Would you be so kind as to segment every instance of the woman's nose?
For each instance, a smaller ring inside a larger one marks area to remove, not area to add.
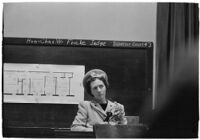
[[[97,87],[97,91],[100,92],[101,90],[101,88],[99,87]]]

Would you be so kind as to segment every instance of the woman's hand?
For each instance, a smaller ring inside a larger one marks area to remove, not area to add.
[[[117,124],[122,121],[124,120],[124,111],[123,106],[118,104],[119,103],[115,103],[115,106],[111,109],[112,115],[110,118],[110,121],[109,119],[110,124]]]

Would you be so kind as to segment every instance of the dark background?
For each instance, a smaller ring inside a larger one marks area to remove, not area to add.
[[[152,80],[153,48],[114,48],[108,47],[104,48],[92,47],[75,47],[49,46],[17,45],[9,45],[3,44],[3,63],[18,63],[41,64],[75,65],[85,65],[85,71],[96,68],[104,70],[108,75],[110,86],[107,93],[107,97],[112,101],[116,101],[124,105],[125,109],[126,115],[130,116],[139,115],[142,123],[146,123],[142,112],[141,111],[143,104],[147,105],[147,110],[152,110]],[[77,112],[77,104],[42,104],[34,103],[36,104],[24,103],[3,103],[3,123],[4,127],[22,127],[26,126],[31,127],[64,127],[69,128]],[[90,100],[89,95],[85,94],[85,100]]]

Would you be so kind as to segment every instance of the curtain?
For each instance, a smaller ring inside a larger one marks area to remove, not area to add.
[[[156,49],[156,86],[155,90],[156,94],[155,103],[155,108],[153,111],[153,115],[149,130],[148,137],[167,138],[197,138],[198,136],[198,77],[198,59],[199,25],[199,15],[198,4],[192,3],[157,3],[157,14]]]
[[[157,3],[157,34],[156,38],[157,42],[156,47],[157,45],[156,52],[156,91],[155,89],[156,95],[155,106],[158,107],[159,105],[160,96],[162,96],[160,91],[163,90],[164,85],[166,89],[169,85],[169,82],[175,75],[180,66],[181,60],[184,61],[184,54],[188,53],[192,50],[193,51],[198,52],[199,26],[199,18],[198,20],[199,15],[198,4],[196,3]]]

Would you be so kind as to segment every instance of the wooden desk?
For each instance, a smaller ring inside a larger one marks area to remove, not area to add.
[[[148,130],[148,128],[147,126],[142,124],[132,125],[101,125],[99,124],[94,126],[94,130],[96,138],[140,138],[145,137]]]
[[[3,136],[6,137],[10,137],[32,138],[95,138],[95,136],[93,132],[74,132],[69,130],[71,129],[67,128],[57,128],[39,127],[5,127],[7,128],[3,128]]]
[[[138,138],[145,137],[145,135],[148,129],[147,126],[146,126],[142,124],[138,124],[136,125],[95,125],[94,128],[94,132],[78,132],[70,131],[70,129],[68,128],[59,128],[39,127],[4,127],[3,130],[3,137],[25,138]]]

